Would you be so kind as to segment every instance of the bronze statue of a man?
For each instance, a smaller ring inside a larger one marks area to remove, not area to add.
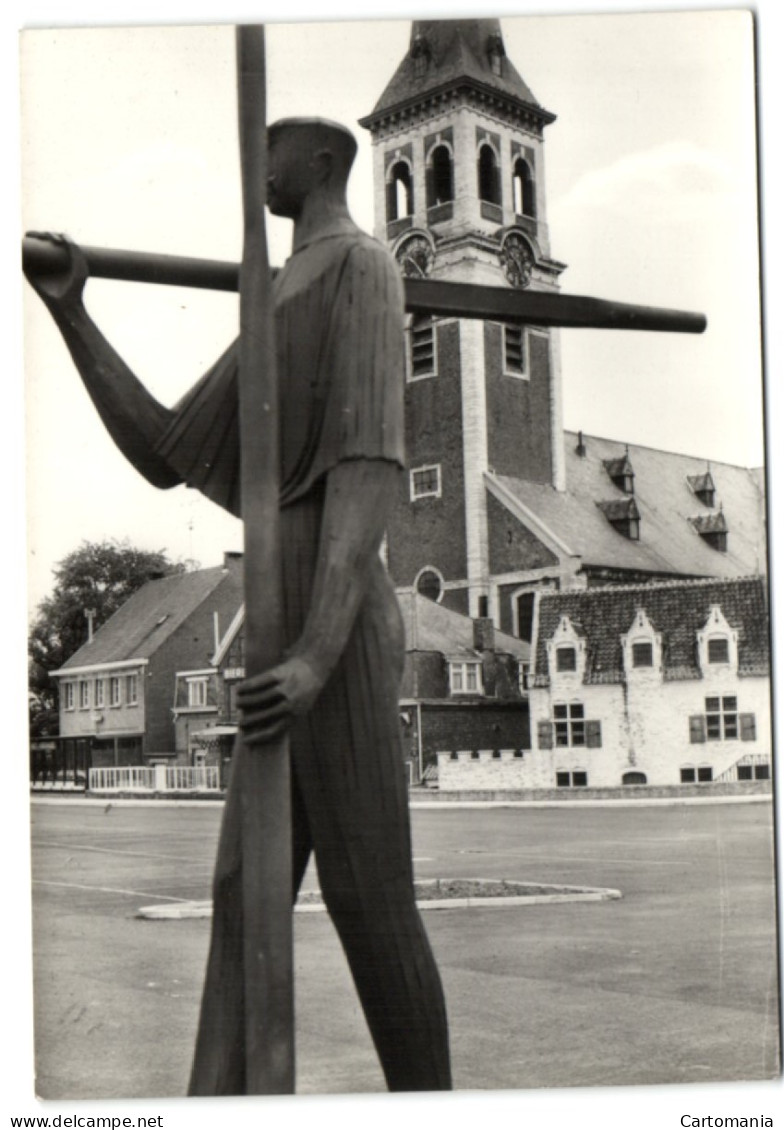
[[[314,851],[324,900],[340,936],[390,1090],[442,1090],[451,1086],[446,1015],[441,983],[414,897],[407,790],[400,744],[398,697],[404,654],[403,627],[393,588],[379,556],[388,507],[403,461],[403,303],[401,278],[388,251],[356,227],[347,210],[346,181],[357,148],[351,133],[336,123],[314,119],[285,119],[269,127],[269,211],[294,220],[292,255],[275,280],[275,315],[280,407],[281,540],[286,654],[276,667],[244,682],[238,695],[245,756],[263,757],[265,741],[289,729],[292,773],[293,899]],[[175,408],[167,409],[152,398],[93,324],[81,301],[88,270],[77,247],[70,245],[70,271],[60,276],[27,275],[51,313],[101,417],[121,450],[154,485],[166,488],[185,481],[235,514],[240,514],[236,346],[232,346]],[[215,871],[212,937],[190,1094],[239,1094],[244,1092],[240,801],[241,773],[231,774]]]

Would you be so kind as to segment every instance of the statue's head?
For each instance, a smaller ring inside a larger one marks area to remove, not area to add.
[[[315,117],[299,117],[278,120],[268,127],[268,160],[267,205],[273,214],[293,218],[299,215],[308,196],[315,191],[344,192],[350,169],[357,151],[357,143],[351,132],[339,123]]]

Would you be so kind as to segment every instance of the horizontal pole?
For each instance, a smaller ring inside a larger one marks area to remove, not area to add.
[[[630,304],[578,295],[507,288],[424,279],[405,279],[406,308],[409,312],[536,324],[543,326],[624,330],[646,330],[660,332],[703,333],[708,322],[703,314]]]
[[[703,333],[708,322],[704,314],[624,303],[584,296],[432,280],[406,278],[405,283],[405,305],[408,313],[518,322],[561,327],[689,333]],[[141,252],[82,247],[91,277],[235,292],[239,285],[239,265],[231,262]],[[23,239],[23,262],[26,268],[55,273],[67,266],[67,253],[57,244],[28,235]]]
[[[143,252],[79,246],[86,259],[91,277],[96,278],[232,292],[239,292],[239,263]],[[28,235],[23,239],[23,266],[43,274],[54,274],[67,268],[68,256],[66,249],[51,241]]]

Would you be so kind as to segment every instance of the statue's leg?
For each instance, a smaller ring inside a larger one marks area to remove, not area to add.
[[[233,754],[230,780],[223,817],[213,881],[213,909],[211,939],[195,1050],[188,1094],[194,1096],[240,1095],[245,1093],[245,1023],[244,998],[241,826],[242,765],[244,757],[260,755],[247,753],[237,740]],[[292,789],[292,903],[295,899],[310,855],[310,835],[307,820],[295,785]]]
[[[407,787],[403,765],[398,712],[399,673],[394,660],[397,629],[387,606],[362,612],[343,660],[310,717],[311,747],[299,750],[296,767],[308,813],[323,895],[344,947],[367,1020],[390,1090],[443,1090],[451,1087],[446,1011],[440,978],[414,897]]]

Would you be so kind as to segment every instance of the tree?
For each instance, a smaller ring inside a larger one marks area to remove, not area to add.
[[[83,541],[79,548],[68,554],[54,568],[55,585],[52,593],[40,602],[28,636],[30,733],[33,737],[58,733],[58,707],[57,682],[49,673],[57,669],[87,641],[89,629],[87,612],[91,612],[94,630],[99,627],[139,588],[154,577],[182,573],[197,566],[191,561],[171,561],[164,550],[154,552],[140,549],[115,539],[98,542]]]

